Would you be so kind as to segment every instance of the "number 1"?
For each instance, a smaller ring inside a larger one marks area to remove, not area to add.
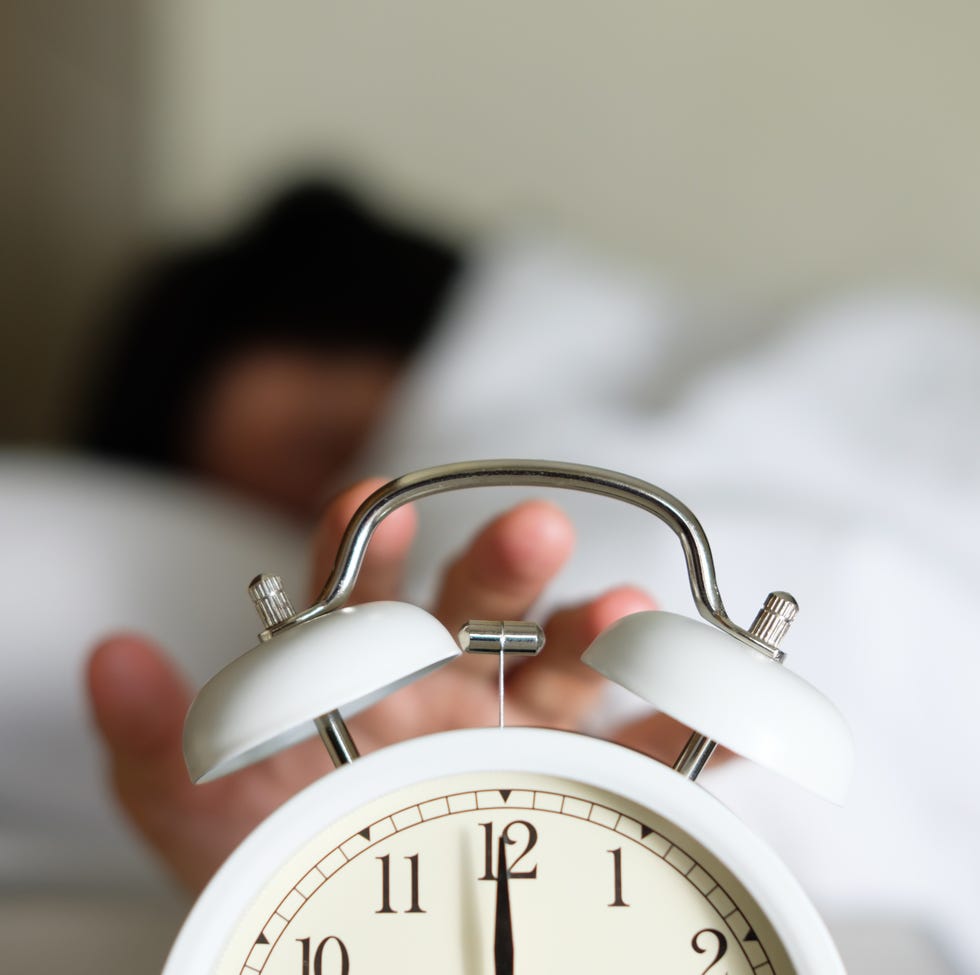
[[[606,906],[613,907],[624,907],[630,905],[623,900],[622,891],[622,851],[620,847],[616,849],[607,851],[613,856],[614,882],[614,900]]]

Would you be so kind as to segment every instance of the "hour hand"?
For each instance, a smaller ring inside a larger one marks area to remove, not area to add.
[[[494,938],[494,975],[513,975],[514,967],[514,953],[509,888],[508,867],[506,861],[506,840],[502,834],[498,842]]]

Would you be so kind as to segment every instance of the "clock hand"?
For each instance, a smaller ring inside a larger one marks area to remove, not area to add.
[[[514,967],[514,957],[509,888],[508,867],[506,861],[506,841],[502,834],[498,842],[498,858],[496,888],[496,901],[494,939],[494,975],[513,975]]]

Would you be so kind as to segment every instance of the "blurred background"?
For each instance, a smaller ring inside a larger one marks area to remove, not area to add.
[[[783,307],[869,280],[911,282],[976,293],[980,288],[980,127],[976,123],[980,8],[964,0],[919,4],[831,0],[818,4],[744,3],[467,3],[421,0],[412,4],[241,0],[78,0],[72,4],[2,0],[0,31],[0,123],[4,136],[0,205],[4,354],[0,360],[0,436],[5,441],[55,441],[69,429],[84,375],[101,348],[100,315],[130,268],[163,244],[221,232],[295,177],[326,173],[350,182],[385,211],[464,244],[519,223],[555,231],[740,310],[761,324],[777,320]]]
[[[588,258],[490,254],[440,348],[414,373],[366,470],[396,472],[467,454],[537,453],[594,461],[660,480],[718,524],[716,550],[756,560],[732,580],[733,604],[750,613],[772,574],[806,591],[811,653],[793,658],[864,725],[870,752],[847,846],[838,821],[803,804],[774,825],[765,792],[758,811],[784,849],[806,846],[793,866],[834,911],[856,971],[949,972],[929,945],[959,938],[979,957],[972,864],[977,797],[951,750],[939,756],[914,721],[924,699],[945,722],[939,740],[975,739],[974,662],[961,641],[978,576],[976,417],[980,370],[977,317],[925,301],[816,310],[828,298],[869,289],[980,299],[979,5],[966,1],[844,3],[517,2],[294,0],[0,0],[0,315],[0,444],[58,446],[73,442],[112,347],[112,308],[138,271],[157,256],[235,235],[285,189],[314,178],[350,188],[375,214],[446,248],[432,295],[452,278],[453,260],[523,231],[577,244],[608,263],[597,273]],[[0,795],[0,942],[15,938],[36,966],[55,909],[77,972],[116,970],[91,950],[97,925],[113,930],[120,899],[92,900],[103,879],[158,893],[166,884],[107,796],[80,678],[90,641],[116,623],[157,633],[199,683],[255,637],[241,582],[272,561],[296,593],[305,587],[306,532],[276,515],[195,493],[186,485],[58,461],[22,464],[10,449],[0,470],[8,654],[2,659],[4,794]],[[483,329],[510,343],[498,356],[520,347],[522,374],[545,404],[528,423],[526,404],[512,401],[509,427],[499,425],[499,405],[474,397],[457,361],[484,361]],[[135,917],[102,946],[155,972],[187,904],[180,902],[157,922],[153,955]],[[716,370],[679,370],[660,339],[691,321],[687,367],[729,342],[733,360]],[[578,344],[581,373],[540,391],[560,342]],[[917,670],[921,647],[943,641],[960,654],[940,672]],[[853,868],[882,914],[852,920]],[[23,892],[72,895],[29,916]],[[180,375],[193,324],[161,376]],[[922,799],[926,828],[898,859]],[[745,338],[779,334],[779,339],[752,359]],[[608,585],[609,560],[573,594]],[[658,393],[692,379],[663,415]],[[833,840],[797,842],[798,821]],[[676,572],[657,594],[687,596]],[[684,296],[682,312],[659,287]],[[68,594],[52,614],[49,594]]]

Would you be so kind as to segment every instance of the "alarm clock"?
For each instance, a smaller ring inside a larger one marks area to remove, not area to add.
[[[196,902],[171,952],[163,975],[342,975],[389,972],[499,975],[606,972],[686,975],[839,975],[845,970],[825,926],[800,886],[774,853],[696,780],[718,743],[835,801],[843,801],[853,765],[853,744],[844,720],[827,698],[783,666],[781,642],[798,609],[789,593],[772,592],[750,627],[740,628],[724,612],[708,541],[698,520],[678,499],[651,484],[610,470],[552,462],[507,460],[453,464],[419,471],[393,481],[365,500],[345,532],[332,575],[311,607],[296,613],[276,576],[258,576],[249,588],[263,625],[258,645],[221,671],[198,693],[185,722],[184,751],[191,778],[207,782],[318,733],[337,767],[270,815],[231,855]],[[505,654],[537,654],[544,643],[540,627],[523,621],[471,621],[456,638],[424,610],[398,601],[345,606],[375,527],[400,505],[440,492],[490,485],[533,485],[586,491],[637,506],[661,519],[680,539],[699,621],[659,610],[628,615],[600,634],[583,656],[585,663],[695,730],[672,767],[610,742],[566,731],[504,726],[503,665]],[[500,663],[500,726],[450,731],[404,741],[361,758],[344,719],[464,652],[496,653]]]

